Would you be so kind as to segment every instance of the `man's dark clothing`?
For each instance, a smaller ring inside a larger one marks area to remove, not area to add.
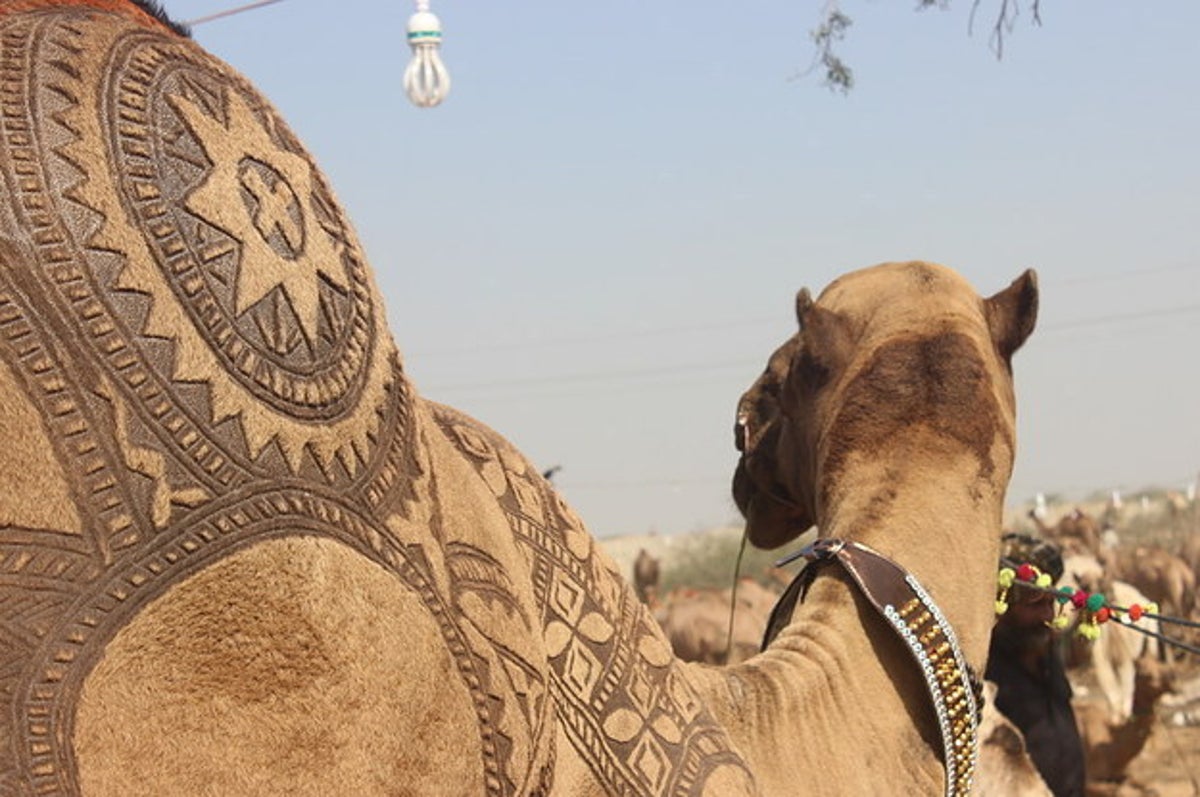
[[[1035,673],[1021,664],[1022,639],[1019,632],[999,625],[993,631],[985,677],[997,684],[996,707],[1023,732],[1028,751],[1041,776],[1056,797],[1083,797],[1085,788],[1084,752],[1071,704],[1072,693],[1061,660],[1052,647],[1042,659]]]

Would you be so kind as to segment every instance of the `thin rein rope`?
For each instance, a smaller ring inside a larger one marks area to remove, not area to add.
[[[732,654],[733,634],[737,604],[737,598],[742,561],[748,538],[748,532],[744,526],[735,563],[734,578],[731,593],[726,647],[724,659],[727,663]]]

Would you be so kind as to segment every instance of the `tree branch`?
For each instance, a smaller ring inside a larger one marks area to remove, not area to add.
[[[825,0],[817,27],[809,32],[815,47],[813,62],[802,74],[808,75],[819,67],[824,70],[823,84],[831,90],[847,94],[854,87],[854,73],[836,51],[836,46],[844,40],[853,20],[841,10],[839,0]],[[1021,0],[998,0],[999,6],[989,37],[989,46],[998,59],[1002,59],[1005,39],[1012,31],[1022,10]],[[916,11],[924,10],[933,7],[945,10],[950,7],[953,0],[917,0]],[[968,24],[968,35],[972,35],[977,14],[985,0],[971,0]],[[1041,26],[1040,8],[1042,0],[1026,0],[1032,23]]]
[[[853,71],[834,51],[835,44],[844,39],[848,28],[853,24],[851,19],[841,11],[838,0],[827,0],[823,10],[820,24],[809,33],[816,49],[813,63],[805,73],[810,73],[819,65],[824,69],[825,75],[823,82],[830,90],[840,91],[845,95],[853,87],[854,81]]]

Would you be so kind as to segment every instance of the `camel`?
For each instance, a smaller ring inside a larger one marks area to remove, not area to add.
[[[648,605],[656,603],[658,598],[657,594],[660,578],[660,561],[642,547],[635,559],[632,572],[635,591],[639,599]]]
[[[926,586],[955,630],[969,668],[982,669],[991,629],[1003,498],[1014,450],[1011,356],[1031,332],[1036,318],[1037,280],[1030,270],[993,297],[982,301],[954,272],[926,263],[889,263],[843,276],[826,288],[815,303],[805,290],[796,297],[800,331],[776,351],[760,379],[742,399],[734,435],[743,453],[734,476],[734,499],[745,518],[749,541],[760,548],[779,548],[815,523],[826,551],[844,551],[846,540],[881,551]],[[932,793],[943,787],[944,759],[937,753],[938,725],[922,692],[920,672],[905,664],[905,648],[876,614],[853,566],[824,568],[807,581],[807,598],[777,607],[772,642],[763,654],[729,670],[697,671],[719,722],[731,728],[766,794],[784,794],[801,782],[818,794]],[[841,756],[820,743],[795,750],[781,743],[781,737],[800,736],[831,713],[837,715],[838,739],[902,740],[903,762]],[[798,687],[781,689],[779,680],[790,676],[799,679]]]
[[[1097,521],[1078,507],[1062,516],[1055,525],[1050,526],[1034,511],[1030,510],[1028,514],[1038,533],[1042,538],[1059,545],[1065,554],[1077,553],[1099,555],[1101,551],[1101,530]]]
[[[1032,271],[985,300],[955,271],[925,263],[890,263],[845,275],[813,300],[800,292],[792,351],[739,405],[744,441],[733,489],[756,545],[778,548],[814,523],[858,557],[870,546],[914,576],[942,617],[884,620],[842,571],[823,567],[767,651],[729,669],[680,663],[647,609],[559,492],[500,434],[460,412],[422,397],[406,375],[364,252],[320,170],[274,108],[243,77],[134,0],[10,0],[0,7],[3,88],[0,237],[0,655],[0,793],[80,795],[178,794],[313,795],[754,795],[922,793],[970,791],[969,756],[974,727],[968,691],[947,693],[942,713],[900,633],[935,622],[952,685],[982,669],[991,622],[1000,513],[1015,451],[1011,358],[1035,326],[1037,289]]]
[[[1054,797],[1028,754],[1023,734],[1017,726],[995,707],[996,685],[990,681],[984,681],[985,698],[979,728],[980,752],[975,797]]]
[[[1144,748],[1159,721],[1156,712],[1157,703],[1162,696],[1175,691],[1176,683],[1174,672],[1151,655],[1137,659],[1136,668],[1137,675],[1135,697],[1132,714],[1120,721],[1114,721],[1102,707],[1094,703],[1078,701],[1075,706],[1076,719],[1084,745],[1088,778],[1087,794],[1091,797],[1102,797],[1122,793],[1122,786],[1131,786],[1138,794],[1145,791],[1128,776],[1127,768]]]
[[[1160,606],[1164,614],[1186,619],[1191,617],[1195,604],[1196,575],[1192,569],[1183,559],[1158,545],[1139,545],[1132,548],[1119,550],[1109,553],[1106,562],[1106,571],[1112,578],[1130,583]]]
[[[1197,531],[1185,533],[1178,546],[1177,554],[1192,570],[1194,575],[1200,578],[1200,527]]]
[[[779,594],[744,576],[739,581],[735,603],[732,589],[679,588],[671,591],[654,611],[655,616],[667,637],[676,656],[684,661],[717,664],[735,663],[746,660],[759,651],[767,622]],[[731,604],[733,609],[733,634],[730,642],[730,624]]]
[[[1118,725],[1129,719],[1134,710],[1137,664],[1142,657],[1158,658],[1160,647],[1156,638],[1111,621],[1094,641],[1087,641],[1077,636],[1072,638],[1073,643],[1084,648],[1080,658],[1090,666],[1109,711],[1109,724]],[[1107,577],[1101,564],[1096,558],[1085,554],[1076,554],[1065,558],[1062,584],[1092,593],[1101,592],[1112,605],[1127,608],[1134,605],[1148,606],[1152,601],[1137,588],[1123,581],[1115,581]],[[1158,632],[1157,625],[1147,619],[1139,621],[1139,626]]]

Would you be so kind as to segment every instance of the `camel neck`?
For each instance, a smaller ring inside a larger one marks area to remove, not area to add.
[[[778,788],[809,766],[818,771],[831,768],[829,761],[796,748],[796,740],[813,738],[804,717],[837,716],[843,727],[842,738],[909,738],[905,772],[880,773],[859,767],[837,772],[836,777],[856,788],[838,793],[937,793],[943,786],[942,744],[935,715],[921,672],[904,644],[841,567],[826,565],[814,580],[805,601],[796,608],[791,621],[764,654],[701,681],[739,748],[750,757],[752,770],[780,778]],[[819,523],[823,536],[857,541],[884,555],[912,574],[942,611],[960,641],[967,663],[978,673],[983,671],[994,614],[994,595],[1003,492],[992,479],[976,475],[978,462],[970,456],[956,458],[952,449],[931,461],[898,467],[898,452],[878,452],[841,476],[837,491],[830,491]],[[775,759],[804,762],[781,773]]]
[[[804,603],[797,608],[792,622],[765,652],[739,665],[723,668],[691,668],[694,681],[758,779],[761,794],[938,794],[943,789],[944,771],[940,756],[941,742],[932,705],[925,696],[925,684],[903,644],[838,566],[826,566],[814,582]],[[851,739],[894,739],[906,753],[904,770],[893,770],[859,756],[845,756],[844,743]]]
[[[851,540],[867,545],[892,560],[915,577],[936,602],[957,633],[968,662],[980,672],[985,660],[994,616],[995,576],[1001,530],[1003,490],[994,479],[979,475],[974,457],[946,455],[932,462],[908,462],[906,468],[898,465],[904,459],[902,449],[890,456],[881,451],[828,494],[818,523],[822,536]],[[964,480],[964,472],[975,477]]]

